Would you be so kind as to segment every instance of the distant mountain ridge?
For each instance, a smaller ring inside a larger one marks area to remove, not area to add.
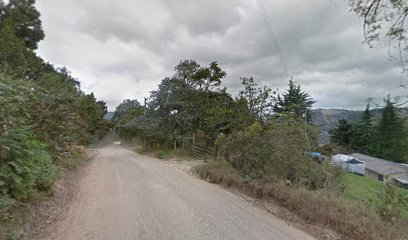
[[[361,118],[364,111],[349,110],[341,109],[315,109],[311,111],[312,113],[312,122],[320,128],[319,144],[329,143],[330,139],[329,130],[336,127],[338,120],[345,119],[351,123],[357,123]],[[381,116],[382,109],[372,109],[371,111],[374,121],[377,121]],[[408,116],[408,108],[399,108],[395,110],[399,115]]]

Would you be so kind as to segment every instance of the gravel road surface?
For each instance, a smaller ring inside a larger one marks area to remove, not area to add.
[[[295,239],[314,239],[309,235],[292,227],[264,210],[258,208],[230,192],[223,189],[216,185],[210,184],[171,166],[165,162],[133,152],[117,145],[110,145],[99,150],[96,157],[86,170],[86,175],[81,181],[79,192],[74,203],[63,221],[55,225],[55,230],[45,239],[78,240],[185,240],[215,240],[220,239],[227,240],[249,240],[254,239],[265,240],[280,239],[284,240]]]

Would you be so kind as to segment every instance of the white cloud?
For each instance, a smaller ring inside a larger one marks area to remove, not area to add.
[[[116,1],[110,0],[83,0],[61,1],[43,0],[37,2],[41,13],[46,36],[38,51],[40,55],[54,64],[67,66],[82,83],[83,89],[89,92],[93,91],[97,98],[107,101],[110,111],[125,98],[136,98],[141,100],[153,90],[163,77],[171,75],[175,65],[182,59],[194,59],[204,65],[216,60],[228,74],[225,84],[233,94],[239,91],[241,76],[253,76],[258,83],[274,88],[284,89],[288,82],[274,46],[266,30],[262,17],[255,1],[235,0],[216,1],[164,0],[135,1],[127,0]],[[264,1],[291,75],[319,102],[315,106],[327,107],[363,106],[365,98],[372,97],[382,98],[390,92],[397,92],[400,74],[395,63],[387,61],[387,48],[371,49],[361,43],[362,37],[360,20],[349,11],[346,1],[311,0],[307,1],[289,0]]]

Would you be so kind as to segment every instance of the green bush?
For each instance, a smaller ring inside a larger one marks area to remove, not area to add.
[[[408,207],[408,195],[396,190],[396,188],[390,184],[386,184],[383,190],[378,194],[379,198],[379,201],[377,209],[382,218],[387,221],[393,221],[398,218],[402,216],[407,211]]]
[[[15,200],[22,200],[30,198],[37,192],[47,190],[51,187],[57,176],[58,169],[53,163],[52,159],[48,153],[45,145],[35,140],[31,132],[26,128],[12,128],[0,136],[0,144],[3,147],[0,165],[0,191],[2,195]]]
[[[236,132],[228,136],[224,142],[224,150],[226,153],[226,159],[238,170],[244,175],[252,179],[260,179],[270,177],[277,177],[288,181],[293,184],[301,185],[313,189],[321,188],[334,183],[327,183],[328,180],[336,182],[340,173],[333,168],[330,164],[319,164],[315,162],[310,158],[303,154],[309,148],[308,139],[306,139],[304,123],[294,120],[272,119],[269,124],[262,129],[254,131],[253,128],[243,131]],[[306,126],[306,130],[308,134],[309,141],[313,144],[315,138],[314,129],[310,126]]]
[[[163,159],[167,157],[169,153],[169,150],[165,149],[158,149],[156,152],[156,157],[159,159]]]
[[[109,130],[110,124],[103,119],[107,111],[106,103],[102,101],[97,101],[93,94],[86,94],[80,89],[80,84],[70,73],[66,68],[56,68],[36,55],[35,51],[38,41],[44,38],[39,19],[40,14],[35,10],[35,1],[0,1],[1,8],[0,21],[0,239],[12,237],[19,232],[17,225],[23,225],[23,218],[15,217],[24,211],[20,206],[27,206],[31,197],[50,189],[57,176],[58,170],[55,163],[64,166],[63,162],[73,160],[64,156],[69,151],[73,145],[83,145],[102,137]],[[21,33],[30,28],[31,33],[36,32],[36,34],[28,34]],[[17,14],[20,18],[11,17]]]

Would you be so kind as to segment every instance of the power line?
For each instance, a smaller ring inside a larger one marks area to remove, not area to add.
[[[290,77],[290,75],[284,58],[280,48],[279,45],[276,35],[272,27],[272,25],[265,8],[263,3],[262,0],[257,0],[257,3],[261,13],[266,26],[269,33],[273,41],[274,45],[278,52],[280,59],[282,65],[285,72],[288,77]]]

